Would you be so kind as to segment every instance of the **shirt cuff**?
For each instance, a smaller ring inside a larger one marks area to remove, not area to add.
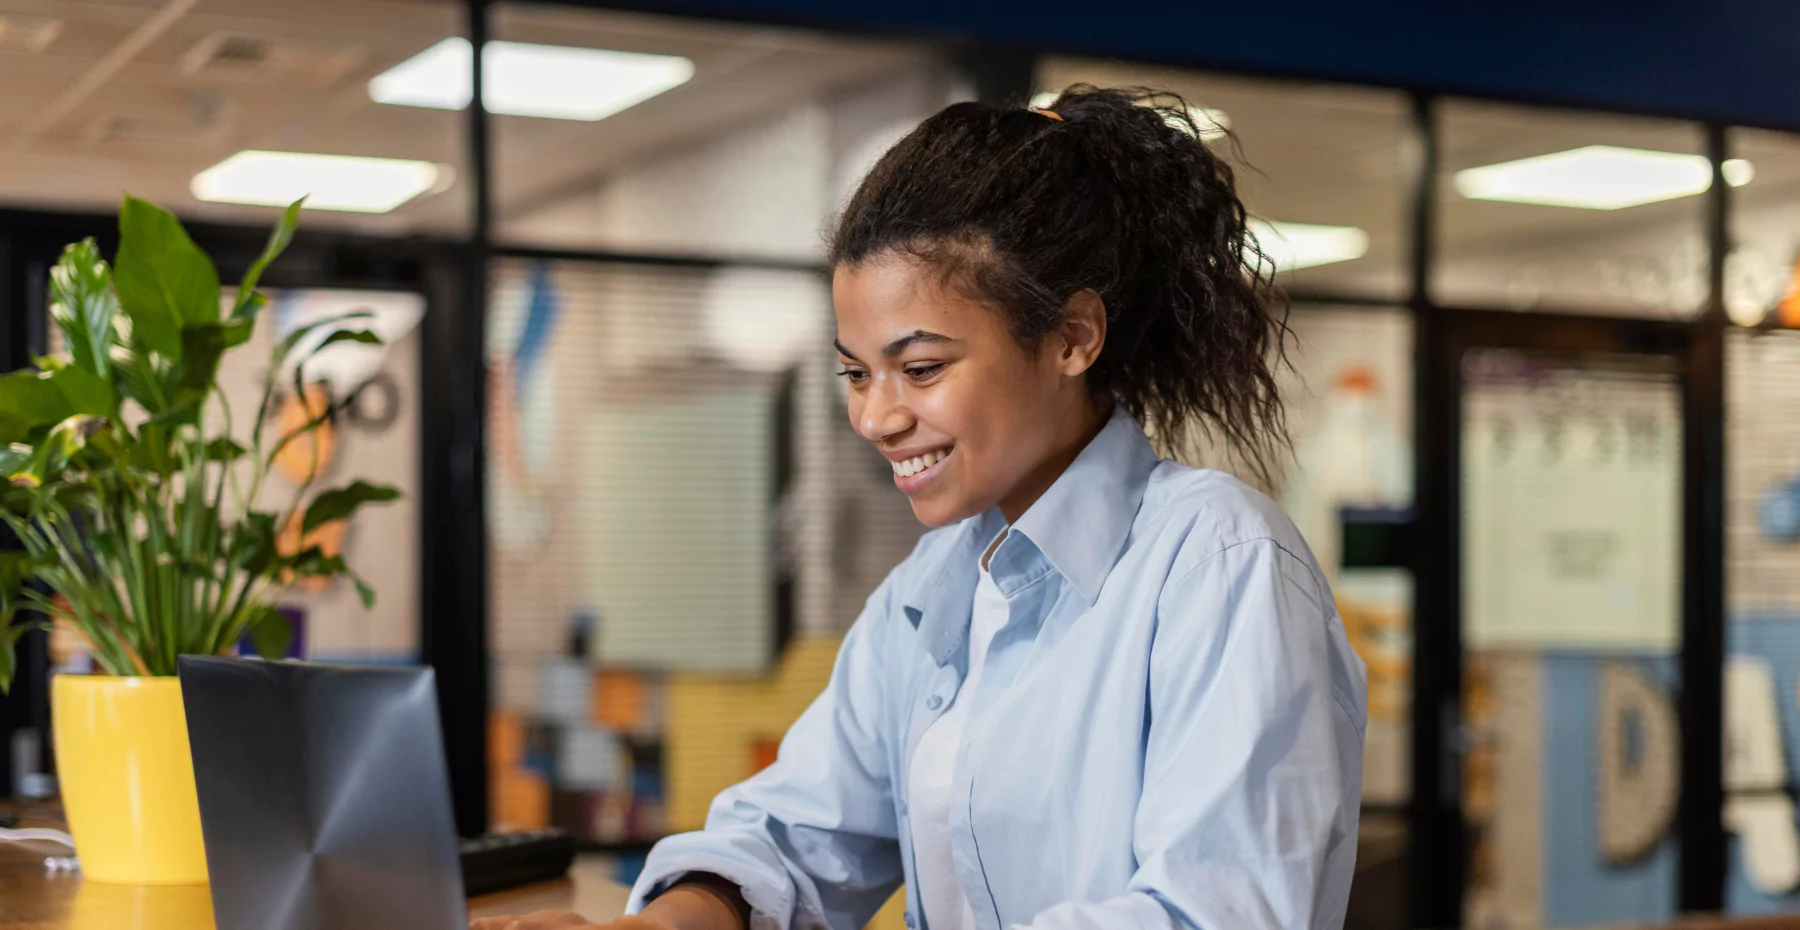
[[[716,854],[700,853],[679,853],[668,856],[664,861],[647,863],[645,871],[635,884],[627,913],[636,914],[647,904],[694,873],[710,873],[737,885],[751,911],[750,930],[789,930],[791,916],[794,912],[792,894],[788,890],[769,887],[766,876],[760,881],[755,867]]]

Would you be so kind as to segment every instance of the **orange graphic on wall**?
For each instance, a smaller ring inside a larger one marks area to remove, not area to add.
[[[286,445],[275,458],[275,466],[285,478],[295,485],[301,485],[329,470],[335,448],[334,425],[327,419],[308,435],[301,436]],[[276,416],[277,435],[284,438],[292,436],[329,409],[330,395],[325,384],[314,383],[304,387],[304,402],[291,394],[283,399]]]

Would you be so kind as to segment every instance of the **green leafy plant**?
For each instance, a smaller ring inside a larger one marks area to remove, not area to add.
[[[281,372],[291,370],[294,396],[304,398],[304,361],[322,348],[343,341],[379,343],[364,313],[351,313],[302,326],[276,341],[247,447],[233,439],[233,410],[216,380],[223,354],[248,342],[266,298],[255,289],[262,274],[292,238],[301,203],[289,206],[226,308],[216,268],[172,214],[145,201],[127,197],[120,212],[121,246],[110,268],[91,239],[67,246],[50,277],[51,312],[68,351],[0,377],[0,515],[21,545],[0,555],[0,690],[11,684],[16,641],[30,626],[22,617],[33,614],[69,623],[106,673],[123,676],[174,675],[178,654],[220,654],[247,636],[264,655],[284,654],[293,634],[274,604],[300,579],[349,576],[367,607],[375,594],[338,556],[304,544],[285,554],[277,543],[281,528],[299,519],[303,536],[324,523],[349,518],[361,505],[397,499],[396,489],[359,482],[311,496],[311,476],[296,489],[284,511],[256,509],[277,456],[330,421],[355,399],[354,393],[313,410],[300,428],[277,432],[266,420]],[[319,471],[316,440],[309,477]]]

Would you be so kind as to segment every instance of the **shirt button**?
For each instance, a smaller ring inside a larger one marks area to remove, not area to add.
[[[938,709],[942,706],[943,701],[941,697],[937,695],[932,695],[926,702],[926,707],[930,710],[934,711]]]
[[[898,812],[903,817],[907,815],[908,811],[908,806],[906,801],[903,799],[898,802]]]

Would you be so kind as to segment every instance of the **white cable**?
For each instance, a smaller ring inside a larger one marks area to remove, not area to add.
[[[75,844],[71,835],[60,830],[38,828],[8,830],[0,828],[0,842],[46,842],[59,844],[73,849]]]

